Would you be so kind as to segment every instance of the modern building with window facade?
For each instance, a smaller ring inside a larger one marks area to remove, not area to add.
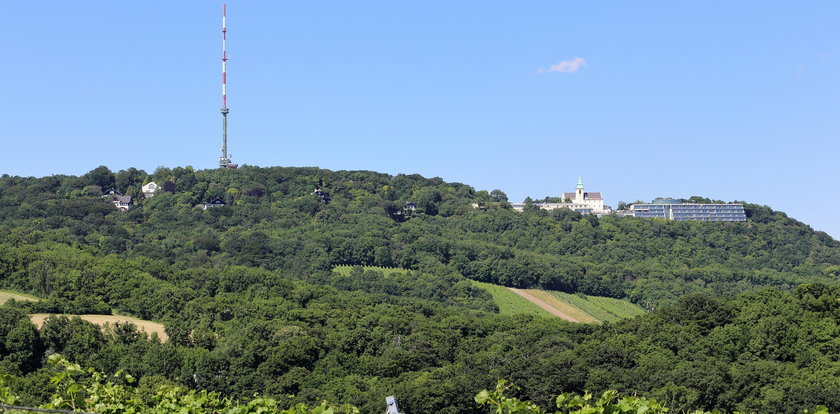
[[[689,204],[675,203],[673,204],[635,204],[630,207],[633,216],[645,218],[663,218],[676,221],[716,221],[739,222],[746,221],[746,216],[743,204]]]

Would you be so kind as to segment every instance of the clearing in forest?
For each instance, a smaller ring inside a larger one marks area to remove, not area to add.
[[[30,314],[31,321],[40,329],[47,317],[51,315],[60,316],[65,316],[69,318],[77,316],[86,321],[102,326],[109,324],[114,324],[118,322],[123,323],[130,322],[137,326],[138,331],[143,331],[150,335],[156,333],[162,342],[166,342],[168,337],[162,324],[146,320],[126,316],[112,315],[107,315],[85,314],[80,315],[66,314]]]
[[[607,297],[591,296],[580,294],[573,294],[556,291],[547,291],[552,295],[563,301],[573,305],[601,321],[609,322],[613,322],[624,319],[629,319],[645,313],[643,308],[631,302],[625,300]]]
[[[540,316],[553,316],[574,322],[593,323],[610,322],[632,318],[645,312],[642,308],[626,300],[580,294],[572,294],[556,291],[533,289],[516,289],[482,282],[472,281],[475,285],[490,292],[502,315],[523,314],[534,314]]]
[[[571,304],[563,301],[554,296],[550,292],[534,289],[523,289],[509,288],[510,290],[526,299],[555,316],[573,322],[596,323],[601,322],[586,312]]]
[[[482,282],[472,281],[474,285],[487,291],[492,295],[494,301],[499,308],[500,314],[504,315],[525,314],[531,314],[546,317],[551,317],[551,313],[506,287]]]
[[[351,272],[354,267],[361,267],[365,271],[374,271],[382,273],[386,277],[392,274],[403,274],[408,271],[407,269],[391,267],[367,266],[338,265],[333,268],[333,271],[342,275],[346,276],[350,275]]]
[[[5,304],[8,300],[13,299],[19,301],[38,301],[38,298],[30,295],[20,293],[6,290],[0,290],[0,305]]]
[[[546,317],[554,316],[573,322],[592,323],[611,322],[631,318],[644,313],[642,308],[626,300],[611,298],[536,289],[517,289],[471,280],[474,285],[489,292],[492,296],[502,315],[529,314]],[[366,271],[370,270],[380,272],[387,277],[393,274],[401,274],[409,271],[402,268],[390,268],[371,266],[360,266]],[[341,265],[332,270],[347,277],[355,266]]]

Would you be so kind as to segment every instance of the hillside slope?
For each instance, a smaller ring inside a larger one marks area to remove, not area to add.
[[[13,245],[35,239],[80,246],[94,253],[146,259],[188,268],[236,264],[303,275],[341,265],[358,265],[407,268],[433,274],[460,274],[478,281],[520,288],[535,288],[610,297],[626,297],[637,303],[665,303],[692,292],[732,295],[766,285],[788,289],[803,282],[835,282],[840,274],[840,244],[826,235],[766,207],[747,204],[748,223],[673,222],[635,218],[581,216],[568,210],[515,212],[507,208],[502,192],[477,191],[469,186],[416,175],[390,175],[364,171],[331,171],[314,168],[246,167],[236,170],[159,169],[152,174],[133,169],[112,173],[102,166],[81,177],[57,176],[40,178],[0,177],[0,229],[10,235],[5,244]],[[133,210],[121,213],[97,196],[110,187],[136,197]],[[140,186],[151,179],[176,191],[141,200]],[[226,206],[205,211],[195,206],[215,198],[224,199]],[[313,191],[317,186],[330,196],[327,205]],[[32,285],[8,285],[29,291]],[[404,207],[410,201],[416,209]]]
[[[836,404],[837,386],[831,382],[836,363],[837,288],[832,286],[840,272],[840,246],[831,238],[766,207],[748,205],[748,223],[681,223],[631,218],[582,216],[568,211],[516,213],[507,208],[503,194],[416,176],[295,168],[244,167],[239,170],[161,169],[150,175],[136,169],[114,173],[100,167],[81,177],[60,176],[37,178],[0,176],[0,287],[35,294],[45,300],[0,307],[0,373],[11,374],[14,391],[33,403],[48,395],[35,384],[50,374],[43,357],[57,351],[80,363],[110,373],[121,369],[141,379],[138,386],[168,382],[242,398],[257,393],[283,399],[283,403],[337,401],[358,405],[366,412],[380,411],[383,395],[399,395],[407,412],[479,412],[471,396],[506,377],[522,387],[521,395],[550,408],[550,396],[562,392],[613,388],[671,399],[673,406],[792,412],[822,404]],[[472,282],[626,298],[658,308],[652,314],[600,326],[525,315],[500,315],[492,296]],[[120,313],[163,322],[170,342],[147,341],[128,329],[108,334],[82,319],[46,324],[38,330],[26,315],[34,313]],[[112,186],[135,197],[146,180],[157,180],[176,192],[162,192],[121,213],[99,195]],[[356,270],[356,266],[400,267],[410,271],[386,274]],[[227,205],[208,209],[195,206],[217,197]],[[355,266],[344,275],[331,270],[341,265]],[[312,191],[317,187],[329,194],[329,203]],[[779,395],[796,396],[779,402]]]

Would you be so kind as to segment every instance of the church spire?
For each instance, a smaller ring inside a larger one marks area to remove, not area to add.
[[[582,189],[584,188],[581,177],[579,176],[578,182],[576,188],[577,189]]]

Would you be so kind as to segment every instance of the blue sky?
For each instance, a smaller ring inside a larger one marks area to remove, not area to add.
[[[840,2],[722,1],[687,2],[447,1],[401,2],[249,1],[228,1],[230,148],[234,162],[265,166],[313,166],[438,176],[482,189],[502,189],[513,202],[571,191],[581,175],[588,190],[603,192],[607,203],[694,195],[767,204],[840,239],[840,184]],[[1,138],[6,147],[2,173],[20,175],[81,174],[103,163],[115,171],[132,166],[152,171],[157,165],[214,168],[220,146],[220,3],[204,1],[92,2],[41,1],[5,3],[2,120]]]

